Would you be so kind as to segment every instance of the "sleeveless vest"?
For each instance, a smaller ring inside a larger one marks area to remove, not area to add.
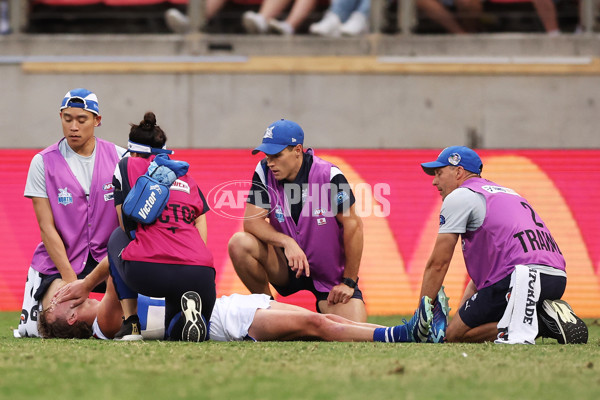
[[[202,239],[194,223],[204,207],[197,184],[190,175],[186,174],[175,181],[170,188],[170,196],[167,205],[158,219],[152,224],[147,225],[137,224],[135,237],[123,251],[122,256],[124,260],[159,263],[208,266],[213,268],[213,256]],[[127,175],[132,188],[139,176],[145,174],[154,156],[148,158],[130,157],[120,162],[127,163]]]
[[[41,152],[44,162],[46,189],[56,228],[64,243],[68,258],[75,273],[79,274],[83,269],[90,253],[95,260],[99,261],[106,256],[107,252],[106,246],[111,233],[118,225],[118,221],[114,206],[114,188],[112,184],[112,179],[115,167],[119,160],[115,144],[96,138],[96,151],[93,174],[90,188],[89,199],[86,198],[85,192],[60,152],[58,142]],[[37,247],[32,258],[31,266],[42,274],[53,274],[58,272],[42,241]]]
[[[478,290],[491,285],[499,281],[510,274],[518,264],[534,264],[550,266],[564,271],[566,265],[563,255],[547,227],[543,221],[526,200],[511,189],[503,187],[482,178],[470,178],[460,187],[465,187],[484,196],[486,201],[486,215],[482,226],[474,231],[468,231],[462,235],[463,241],[463,252],[467,270]]]
[[[267,170],[267,184],[270,189],[271,211],[269,217],[270,223],[276,230],[293,238],[306,254],[310,268],[310,275],[318,292],[329,292],[333,286],[341,283],[345,266],[345,255],[343,245],[343,231],[333,213],[331,205],[330,172],[333,165],[313,155],[313,163],[309,173],[308,184],[306,188],[306,198],[297,225],[290,214],[290,206],[284,190],[284,183],[276,180],[271,171]],[[312,148],[306,151],[312,155]]]

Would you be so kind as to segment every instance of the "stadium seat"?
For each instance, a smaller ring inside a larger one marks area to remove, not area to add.
[[[170,3],[175,5],[180,4],[187,4],[189,0],[33,0],[31,4],[42,4],[50,6],[79,6],[97,4],[103,3],[109,6],[140,6],[164,3]],[[250,2],[256,1],[258,0],[250,0]]]
[[[145,6],[158,4],[165,3],[165,0],[102,0],[103,3],[109,6],[127,7],[134,6]]]
[[[490,2],[495,3],[524,3],[531,2],[531,0],[489,0]]]
[[[32,1],[32,5],[38,5],[57,6],[81,6],[98,4],[103,2],[103,0],[36,0]]]

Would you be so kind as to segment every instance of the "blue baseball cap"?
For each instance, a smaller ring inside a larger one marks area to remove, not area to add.
[[[263,137],[262,144],[253,150],[251,154],[257,154],[258,152],[262,152],[268,155],[273,155],[279,153],[288,146],[295,146],[299,144],[303,144],[304,137],[304,133],[301,127],[296,123],[289,120],[282,119],[273,123],[266,129]]]
[[[78,88],[67,92],[62,101],[60,109],[61,111],[69,107],[81,108],[94,114],[98,117],[100,114],[97,96],[92,92],[86,89],[82,88]]]
[[[425,173],[429,175],[433,175],[436,168],[448,166],[461,166],[466,170],[473,173],[480,174],[483,168],[483,165],[481,159],[475,151],[465,146],[452,146],[444,149],[435,161],[423,163],[421,165]]]

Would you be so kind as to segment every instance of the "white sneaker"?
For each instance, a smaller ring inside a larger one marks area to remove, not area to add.
[[[2,35],[9,34],[11,31],[9,21],[7,20],[2,19],[1,21],[0,19],[0,34]]]
[[[9,17],[9,13],[8,2],[6,1],[0,1],[0,34],[5,35],[5,34],[9,34],[11,31]]]
[[[327,11],[322,20],[316,23],[311,24],[309,28],[309,32],[315,35],[331,37],[336,37],[340,36],[340,30],[342,23],[338,15],[332,12]]]
[[[251,34],[262,34],[267,33],[268,29],[268,25],[266,20],[261,14],[251,11],[245,11],[242,17],[242,23],[246,31]]]
[[[353,12],[349,18],[342,26],[340,30],[341,34],[347,36],[355,36],[368,33],[369,29],[369,24],[367,18],[363,13],[359,12]]]
[[[188,17],[176,8],[169,8],[165,13],[165,20],[166,24],[170,30],[176,33],[183,34],[190,32],[190,22]]]
[[[293,35],[294,33],[294,28],[288,23],[284,21],[280,21],[275,19],[271,19],[270,21],[269,19],[269,27],[270,31],[276,34],[287,36]]]

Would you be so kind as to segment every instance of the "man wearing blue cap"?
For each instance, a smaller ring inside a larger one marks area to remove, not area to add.
[[[561,343],[587,343],[587,327],[573,312],[570,306],[560,299],[566,287],[565,259],[545,223],[526,200],[513,190],[481,178],[483,163],[476,152],[464,146],[452,146],[443,150],[435,161],[420,164],[425,173],[434,177],[432,183],[440,193],[443,201],[440,213],[440,223],[437,240],[425,268],[420,295],[434,298],[440,289],[452,258],[455,246],[460,235],[465,263],[470,279],[457,312],[446,331],[446,340],[452,342],[474,342],[493,341],[508,344],[534,344],[538,335],[557,339]]]
[[[115,166],[126,150],[111,143],[95,137],[95,128],[101,124],[101,118],[97,96],[87,89],[79,88],[66,93],[59,108],[64,138],[34,156],[29,169],[24,196],[32,199],[34,211],[40,228],[42,241],[35,250],[28,275],[19,330],[27,334],[35,330],[39,300],[52,281],[58,277],[69,283],[88,274],[101,262],[106,262],[107,243],[111,232],[119,225],[114,208],[112,178]]]
[[[229,241],[229,252],[236,271],[242,281],[251,292],[272,295],[269,286],[270,282],[281,295],[286,296],[302,290],[308,290],[315,294],[318,312],[340,315],[355,321],[366,322],[366,311],[361,292],[357,284],[363,245],[363,230],[361,218],[355,213],[354,196],[345,177],[336,166],[315,156],[312,149],[303,150],[304,132],[296,122],[283,119],[271,124],[265,131],[261,145],[253,150],[253,154],[264,153],[266,157],[258,163],[253,178],[253,185],[245,208],[244,232],[237,232]]]

